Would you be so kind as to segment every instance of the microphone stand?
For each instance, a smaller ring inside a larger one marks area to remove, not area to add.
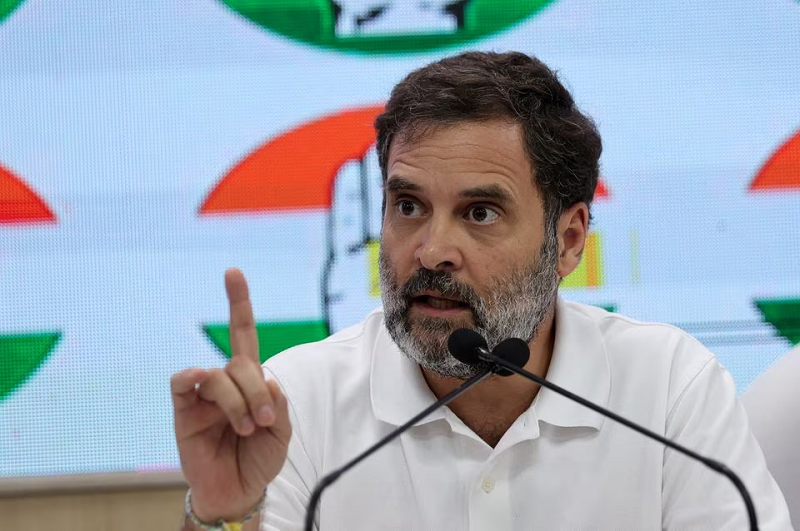
[[[742,497],[747,509],[751,531],[758,531],[757,517],[752,499],[743,482],[729,467],[718,461],[703,456],[687,448],[618,415],[562,388],[490,352],[484,348],[476,347],[479,359],[520,375],[536,383],[616,421],[681,453],[697,460],[719,473],[724,475],[730,479]],[[526,343],[524,348],[528,348]]]
[[[438,408],[449,403],[470,388],[498,370],[497,364],[490,362],[488,366],[480,373],[472,377],[455,389],[428,407],[405,423],[392,431],[383,438],[348,463],[324,476],[317,484],[312,492],[306,512],[305,525],[305,531],[312,531],[315,513],[323,491],[337,480],[343,474],[405,431]]]

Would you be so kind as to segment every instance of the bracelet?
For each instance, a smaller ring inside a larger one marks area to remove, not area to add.
[[[251,520],[258,514],[265,499],[266,493],[266,489],[252,510],[241,520],[237,522],[227,522],[221,519],[211,524],[200,521],[194,512],[191,503],[191,489],[188,489],[185,499],[185,515],[192,523],[196,527],[204,531],[241,531],[243,525]]]

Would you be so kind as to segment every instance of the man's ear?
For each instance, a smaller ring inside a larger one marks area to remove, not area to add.
[[[559,251],[557,272],[562,279],[576,269],[581,259],[588,233],[589,211],[587,204],[582,201],[568,208],[561,216],[557,226],[558,249]]]

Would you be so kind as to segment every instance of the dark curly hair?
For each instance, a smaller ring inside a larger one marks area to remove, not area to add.
[[[566,209],[580,201],[591,205],[599,175],[599,159],[602,149],[601,140],[593,120],[579,111],[571,95],[558,79],[556,73],[536,58],[520,53],[467,52],[437,61],[412,72],[394,88],[384,112],[376,118],[377,147],[383,180],[387,180],[387,162],[390,145],[395,138],[411,141],[417,139],[432,127],[495,119],[509,119],[521,124],[524,131],[525,146],[534,170],[533,180],[543,198],[546,216],[551,227]]]

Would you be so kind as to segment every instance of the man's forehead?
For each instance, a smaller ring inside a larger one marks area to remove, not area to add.
[[[511,202],[514,198],[513,192],[508,187],[501,183],[488,180],[486,182],[478,183],[473,182],[469,183],[465,183],[454,190],[455,194],[462,198],[481,199],[491,199],[500,202]],[[419,182],[415,179],[394,174],[396,175],[390,175],[385,184],[385,191],[388,193],[394,193],[425,192],[426,188],[425,183]]]
[[[494,119],[483,121],[470,121],[451,124],[434,124],[423,130],[415,129],[416,134],[400,136],[392,141],[387,158],[385,191],[390,192],[432,191],[441,186],[446,186],[448,192],[465,197],[476,197],[508,201],[519,194],[526,195],[531,187],[535,188],[533,169],[524,144],[524,136],[521,124],[503,119]]]
[[[521,125],[503,120],[492,120],[485,122],[468,122],[432,128],[411,137],[398,137],[391,142],[386,159],[386,168],[389,175],[397,171],[405,173],[415,168],[424,170],[433,169],[438,172],[445,173],[452,169],[461,173],[465,172],[488,173],[495,172],[512,176],[519,174],[532,175],[532,167],[525,146]]]
[[[427,143],[433,139],[440,139],[445,138],[455,140],[462,140],[466,138],[484,135],[483,141],[496,139],[499,132],[502,136],[515,138],[519,142],[519,146],[523,148],[524,140],[524,129],[518,121],[502,118],[493,118],[484,120],[467,120],[451,122],[424,122],[408,125],[396,133],[389,146],[389,155],[396,147],[404,150],[411,149]]]

